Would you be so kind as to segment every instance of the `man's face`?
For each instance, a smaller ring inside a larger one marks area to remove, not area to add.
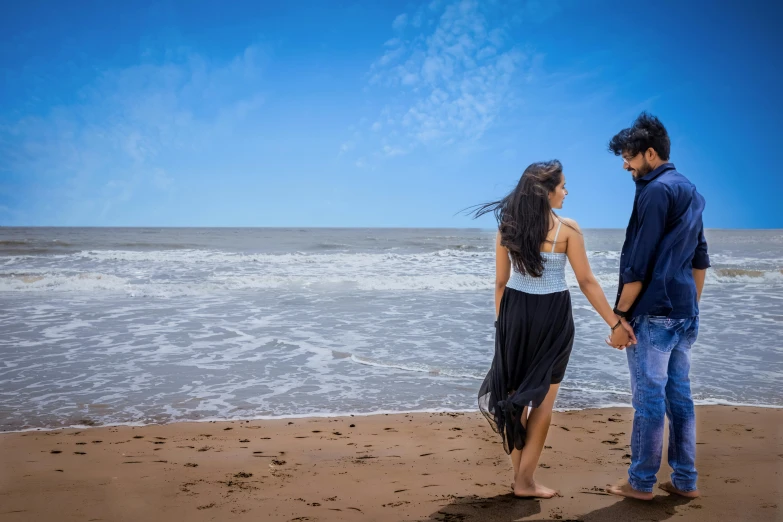
[[[652,166],[648,162],[644,154],[640,152],[634,155],[631,153],[623,151],[622,155],[623,161],[623,168],[632,173],[634,179],[639,179],[645,176],[653,170]]]

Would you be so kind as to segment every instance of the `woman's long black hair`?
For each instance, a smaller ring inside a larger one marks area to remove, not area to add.
[[[501,238],[501,245],[508,249],[513,265],[518,272],[540,278],[544,269],[544,260],[541,254],[541,246],[546,240],[550,227],[550,217],[553,213],[548,196],[560,184],[563,174],[562,165],[557,159],[545,162],[536,162],[526,168],[517,185],[508,195],[501,200],[480,205],[471,214],[476,218],[488,213],[493,212],[497,221]]]

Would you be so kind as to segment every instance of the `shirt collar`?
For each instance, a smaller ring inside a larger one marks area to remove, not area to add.
[[[661,165],[640,179],[636,180],[636,182],[644,182],[646,183],[652,181],[666,171],[675,169],[674,163],[668,162]]]

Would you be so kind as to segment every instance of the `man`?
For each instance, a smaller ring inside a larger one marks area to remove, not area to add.
[[[692,183],[669,162],[670,139],[662,123],[654,116],[642,112],[631,127],[621,131],[610,140],[609,148],[615,155],[622,156],[624,169],[632,173],[636,186],[635,200],[620,258],[620,280],[615,312],[619,319],[633,327],[637,342],[626,349],[630,373],[634,412],[631,442],[631,462],[627,479],[607,490],[613,494],[650,501],[661,459],[665,415],[669,420],[670,433],[668,461],[673,470],[671,481],[658,485],[664,491],[690,498],[699,497],[695,464],[696,436],[694,410],[689,378],[691,348],[697,337],[699,324],[699,302],[709,261],[702,220],[705,202]],[[613,345],[622,345],[622,329],[618,327]]]

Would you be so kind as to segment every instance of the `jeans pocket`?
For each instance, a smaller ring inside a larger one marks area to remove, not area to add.
[[[658,351],[665,353],[670,353],[678,343],[681,335],[685,319],[672,319],[665,317],[649,316],[647,321],[648,325],[648,334],[651,346]]]

